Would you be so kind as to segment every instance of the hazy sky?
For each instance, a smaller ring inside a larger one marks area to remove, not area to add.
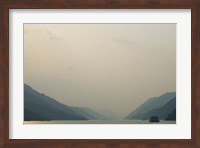
[[[167,92],[176,91],[176,24],[24,24],[24,81],[34,89],[56,99],[57,100],[68,105],[77,106],[82,106],[100,109],[107,109],[121,114],[125,116],[150,97],[159,96]]]

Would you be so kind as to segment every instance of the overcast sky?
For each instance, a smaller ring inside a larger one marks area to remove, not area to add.
[[[118,113],[125,116],[146,100],[152,97],[161,95],[167,92],[176,91],[176,24],[24,24],[24,83],[28,84],[34,89],[68,105],[88,107],[98,109],[107,109]]]

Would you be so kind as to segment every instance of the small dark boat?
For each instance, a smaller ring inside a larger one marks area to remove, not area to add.
[[[152,116],[149,120],[149,122],[160,122],[159,119],[160,118],[156,116]]]

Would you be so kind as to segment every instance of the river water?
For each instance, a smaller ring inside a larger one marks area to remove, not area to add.
[[[50,121],[24,121],[24,124],[176,124],[176,121],[170,121],[160,120],[160,122],[150,122],[147,120],[54,120]]]

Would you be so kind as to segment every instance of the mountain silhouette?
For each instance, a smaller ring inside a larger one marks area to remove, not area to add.
[[[174,92],[169,92],[157,97],[151,98],[142,104],[137,108],[125,117],[125,119],[148,119],[152,116],[157,116],[161,119],[165,119],[176,107],[176,93]]]
[[[173,99],[168,102],[164,105],[158,108],[154,109],[153,109],[145,114],[144,118],[150,119],[149,118],[152,116],[156,116],[160,118],[158,119],[163,119],[163,120],[167,118],[167,117],[176,107],[176,97],[173,98]]]
[[[59,102],[54,99],[36,91],[26,84],[24,84],[24,119],[25,121],[36,120],[42,121],[55,120],[89,120],[106,119],[106,117],[105,116],[94,111],[92,109],[80,107],[74,107],[65,105]]]

